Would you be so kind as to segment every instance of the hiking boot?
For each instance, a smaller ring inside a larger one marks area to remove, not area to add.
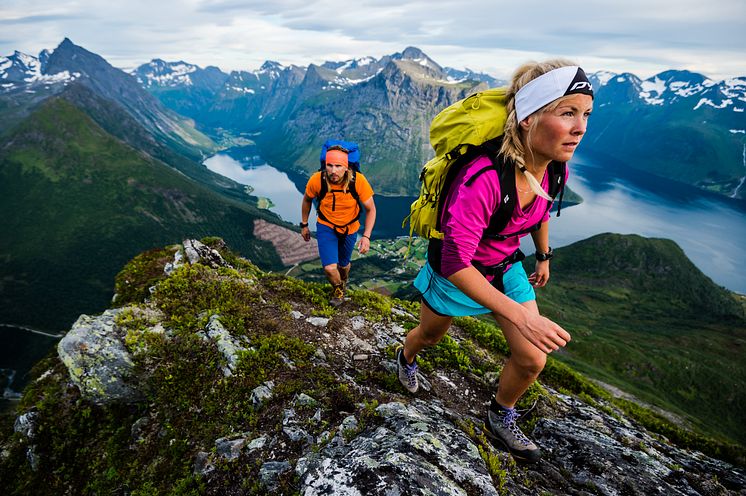
[[[397,350],[397,355],[396,355],[398,378],[402,385],[411,393],[415,393],[418,389],[419,385],[417,377],[418,367],[416,357],[412,364],[407,363],[404,353],[404,347],[400,346]]]
[[[517,459],[526,462],[537,462],[541,457],[541,451],[519,428],[516,421],[520,415],[515,409],[507,409],[500,406],[493,397],[487,414],[486,429],[486,434],[491,438],[497,440],[502,447],[503,447]]]
[[[341,283],[343,291],[347,291],[347,285],[349,277],[351,267],[349,266],[345,269],[340,267],[338,270],[340,275]]]
[[[332,287],[332,292],[330,300],[330,304],[335,307],[339,306],[344,302],[345,294],[344,290],[343,285],[339,284],[341,285],[336,285]]]

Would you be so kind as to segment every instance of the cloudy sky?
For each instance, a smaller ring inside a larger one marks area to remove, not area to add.
[[[267,59],[287,64],[306,65],[325,61],[391,54],[416,45],[441,65],[483,71],[504,79],[521,62],[560,56],[579,62],[587,71],[632,72],[644,78],[668,69],[688,69],[716,79],[746,75],[746,0],[588,0],[583,2],[548,0],[497,1],[387,0],[361,0],[348,9],[344,0],[130,0],[121,2],[98,0],[0,0],[0,56],[10,55],[16,50],[36,56],[43,48],[55,48],[65,36],[81,46],[100,55],[117,67],[131,68],[158,57],[169,61],[182,60],[202,66],[215,65],[226,71],[256,69]]]

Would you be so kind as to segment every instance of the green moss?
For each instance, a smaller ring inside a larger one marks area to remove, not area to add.
[[[454,319],[454,323],[463,330],[482,346],[493,352],[508,356],[509,352],[509,347],[501,331],[493,324],[478,320],[472,317],[460,317]]]
[[[590,397],[604,399],[608,401],[611,400],[611,395],[606,391],[593,383],[580,374],[561,362],[548,356],[546,365],[540,376],[540,378],[549,384],[557,388],[561,388],[577,395],[584,393]]]
[[[128,304],[142,302],[149,294],[149,288],[153,286],[159,281],[165,279],[164,268],[166,264],[173,261],[175,252],[179,249],[177,246],[163,249],[155,249],[141,253],[128,262],[115,278],[115,292],[116,296],[113,306],[120,307]]]
[[[367,320],[375,322],[380,321],[391,316],[392,304],[391,299],[374,292],[366,290],[356,290],[348,292],[353,302],[366,310],[364,315]]]
[[[423,352],[418,355],[418,363],[425,373],[430,373],[437,368],[447,368],[459,370],[463,372],[473,372],[481,375],[483,371],[473,366],[472,361],[468,353],[452,338],[447,333],[436,346],[426,348]]]
[[[325,283],[305,282],[295,279],[277,275],[271,274],[262,280],[273,302],[300,301],[311,306],[311,314],[318,316],[329,317],[335,313],[335,309],[329,304],[330,289],[329,285]]]
[[[497,490],[499,494],[504,494],[504,486],[507,481],[509,473],[515,469],[515,463],[511,456],[504,455],[505,460],[502,459],[485,435],[481,428],[473,424],[473,422],[467,420],[457,423],[458,427],[475,443],[480,456],[483,460]]]
[[[164,324],[178,332],[192,332],[204,328],[211,315],[217,314],[221,316],[221,323],[235,334],[240,335],[246,334],[256,316],[256,309],[261,300],[253,282],[236,276],[241,274],[234,270],[222,268],[215,270],[199,264],[181,266],[172,275],[157,286],[153,294],[153,300],[158,308],[165,313],[166,317]]]

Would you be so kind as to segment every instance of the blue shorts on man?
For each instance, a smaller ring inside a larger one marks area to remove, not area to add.
[[[337,233],[335,230],[321,223],[317,223],[317,229],[316,233],[317,237],[318,247],[322,265],[325,267],[331,264],[336,264],[341,267],[345,267],[350,264],[352,254],[357,238],[357,233],[355,232],[345,235]]]

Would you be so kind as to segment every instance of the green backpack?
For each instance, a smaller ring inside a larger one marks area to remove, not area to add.
[[[449,171],[455,163],[464,164],[466,158],[475,158],[483,144],[502,135],[507,116],[506,101],[506,88],[495,88],[473,94],[466,98],[455,103],[443,110],[433,119],[430,129],[430,141],[435,151],[435,157],[425,164],[420,175],[421,187],[419,197],[412,203],[409,214],[402,223],[403,228],[409,220],[410,225],[409,236],[411,241],[413,234],[429,239],[443,239],[443,233],[437,230],[440,196],[447,194],[446,181]]]

